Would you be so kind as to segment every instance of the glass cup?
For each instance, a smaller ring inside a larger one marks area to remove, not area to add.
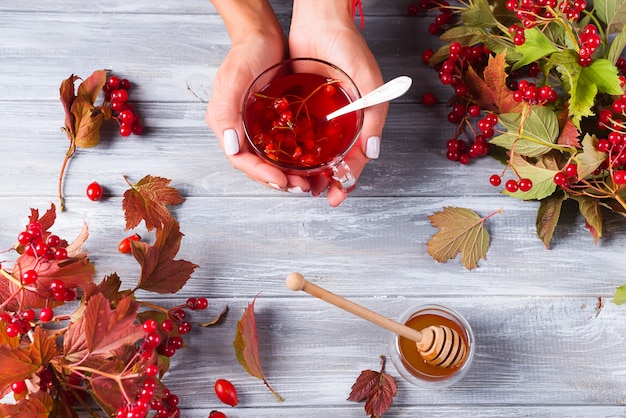
[[[457,312],[450,308],[435,304],[429,304],[410,309],[401,316],[399,322],[417,330],[421,330],[431,325],[445,325],[457,331],[464,341],[468,350],[466,358],[462,364],[452,368],[447,368],[429,365],[423,359],[417,350],[416,343],[403,337],[393,334],[390,344],[392,362],[401,376],[411,383],[424,388],[437,389],[445,388],[461,380],[470,368],[475,352],[474,335],[469,323]]]
[[[266,162],[289,174],[304,176],[324,174],[348,193],[354,188],[356,181],[344,158],[357,141],[363,124],[363,110],[358,110],[326,121],[326,115],[360,98],[360,93],[356,85],[346,73],[333,64],[315,58],[293,58],[274,65],[260,74],[247,91],[242,108],[244,130],[251,148]]]

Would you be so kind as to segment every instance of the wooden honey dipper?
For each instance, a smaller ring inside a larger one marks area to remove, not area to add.
[[[406,338],[416,342],[417,349],[427,363],[435,366],[448,368],[461,365],[467,356],[467,348],[464,340],[456,331],[444,325],[430,326],[420,331],[416,330],[370,310],[307,281],[300,273],[295,272],[288,275],[286,281],[287,287],[294,291],[302,290],[316,297],[364,319]]]

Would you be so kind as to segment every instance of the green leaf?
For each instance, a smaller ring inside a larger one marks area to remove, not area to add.
[[[478,27],[487,28],[496,27],[498,23],[487,0],[474,0],[466,10],[461,14],[461,18],[464,25]]]
[[[526,29],[524,33],[526,38],[525,43],[514,48],[518,52],[523,56],[512,66],[512,70],[518,69],[524,66],[537,61],[542,58],[558,51],[558,50],[548,38],[537,28],[530,29]]]
[[[499,118],[500,123],[506,128],[507,132],[492,139],[489,143],[511,150],[514,145],[514,150],[517,154],[528,157],[538,157],[548,152],[552,149],[551,144],[555,143],[559,134],[559,128],[558,119],[555,113],[548,107],[542,106],[530,110],[520,130],[523,115],[515,112],[511,113],[501,114]]]
[[[528,200],[541,200],[553,194],[557,187],[553,180],[556,170],[544,167],[531,163],[517,154],[513,154],[510,161],[512,166],[520,177],[530,179],[533,185],[530,191],[526,192],[519,191],[512,193],[505,190],[502,192],[513,197]]]
[[[617,305],[621,305],[625,303],[626,303],[626,284],[617,288],[614,297],[611,301],[613,303]]]
[[[611,63],[615,65],[617,61],[620,57],[626,45],[626,29],[624,29],[618,34],[617,34],[611,43],[606,57]]]
[[[592,109],[597,93],[601,92],[613,95],[620,95],[624,92],[621,87],[617,68],[609,61],[605,59],[595,59],[589,67],[580,67],[578,73],[573,73],[571,79],[570,94],[569,113],[576,126],[580,126],[580,122],[583,117],[595,115]]]
[[[464,46],[471,46],[482,41],[482,37],[486,37],[484,30],[480,28],[462,25],[460,26],[455,26],[446,31],[440,36],[440,40],[447,42],[458,42]],[[449,50],[449,44],[444,46]]]
[[[578,181],[592,174],[607,158],[607,154],[596,149],[595,145],[598,141],[595,135],[586,134],[582,142],[583,152],[575,155],[574,158],[577,164]]]
[[[596,16],[607,25],[606,33],[608,35],[614,33],[623,31],[624,25],[626,22],[626,0],[603,0],[599,1],[594,1],[594,8]]]

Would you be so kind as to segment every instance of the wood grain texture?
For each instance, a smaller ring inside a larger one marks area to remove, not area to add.
[[[179,256],[200,265],[186,287],[174,296],[145,295],[152,300],[172,306],[191,296],[207,295],[211,302],[207,312],[194,314],[194,321],[209,321],[227,305],[231,309],[222,324],[191,332],[189,346],[175,357],[166,383],[181,399],[182,417],[206,417],[212,409],[222,409],[231,417],[364,417],[363,406],[346,400],[359,371],[379,368],[379,354],[390,355],[390,333],[304,294],[293,294],[283,283],[288,272],[300,271],[311,281],[389,317],[397,318],[407,309],[425,303],[440,303],[460,310],[473,327],[478,348],[472,369],[463,381],[444,391],[420,390],[403,380],[388,361],[387,371],[399,380],[398,396],[386,417],[626,417],[626,310],[609,302],[616,287],[626,282],[623,257],[626,247],[624,218],[608,215],[603,238],[595,245],[574,205],[568,205],[548,251],[534,233],[537,204],[508,198],[489,185],[488,177],[503,168],[496,160],[483,159],[462,167],[446,160],[445,143],[454,130],[446,121],[447,105],[425,108],[418,101],[425,90],[435,92],[443,101],[451,92],[437,81],[434,71],[421,65],[421,51],[439,44],[425,29],[433,16],[406,17],[407,2],[363,1],[367,16],[364,33],[387,79],[405,73],[415,80],[408,94],[391,105],[383,136],[381,157],[368,165],[355,192],[339,208],[329,208],[325,199],[270,191],[230,167],[203,118],[214,75],[231,45],[222,22],[208,0],[179,2],[114,0],[86,2],[72,0],[34,2],[0,1],[0,141],[2,153],[0,176],[0,242],[9,247],[25,223],[31,206],[43,211],[56,201],[57,178],[68,142],[61,130],[63,111],[57,95],[60,82],[73,73],[84,77],[99,68],[109,68],[134,82],[132,97],[147,127],[145,136],[122,139],[107,127],[97,148],[79,150],[71,162],[65,180],[66,212],[60,214],[53,231],[69,239],[77,235],[84,221],[91,231],[86,247],[97,268],[96,280],[115,271],[131,287],[139,271],[134,259],[117,253],[117,244],[127,233],[121,207],[122,195],[127,188],[124,176],[135,182],[148,173],[168,178],[187,200],[173,210],[185,235]],[[435,232],[427,217],[447,206],[469,207],[483,216],[502,208],[486,225],[492,240],[487,256],[474,271],[466,271],[457,260],[437,264],[426,252],[426,243]],[[232,347],[237,319],[258,293],[256,305],[262,365],[270,383],[286,400],[280,405],[259,380],[250,377],[237,362]],[[241,404],[227,411],[211,391],[215,378],[227,377],[239,388]],[[96,179],[106,187],[105,200],[95,203],[84,198],[85,185]],[[284,26],[288,27],[291,0],[272,1]],[[138,231],[148,242],[154,237],[139,227]]]

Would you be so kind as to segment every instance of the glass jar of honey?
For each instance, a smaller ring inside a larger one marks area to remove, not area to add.
[[[470,367],[474,356],[475,348],[473,332],[468,322],[457,312],[450,308],[435,304],[418,306],[409,310],[402,315],[398,322],[420,331],[432,325],[444,325],[454,330],[460,335],[467,347],[467,355],[464,361],[453,367],[442,367],[429,364],[424,360],[418,350],[415,342],[396,334],[392,334],[391,343],[391,360],[401,376],[411,383],[421,387],[437,389],[447,387],[459,381],[466,374]]]

